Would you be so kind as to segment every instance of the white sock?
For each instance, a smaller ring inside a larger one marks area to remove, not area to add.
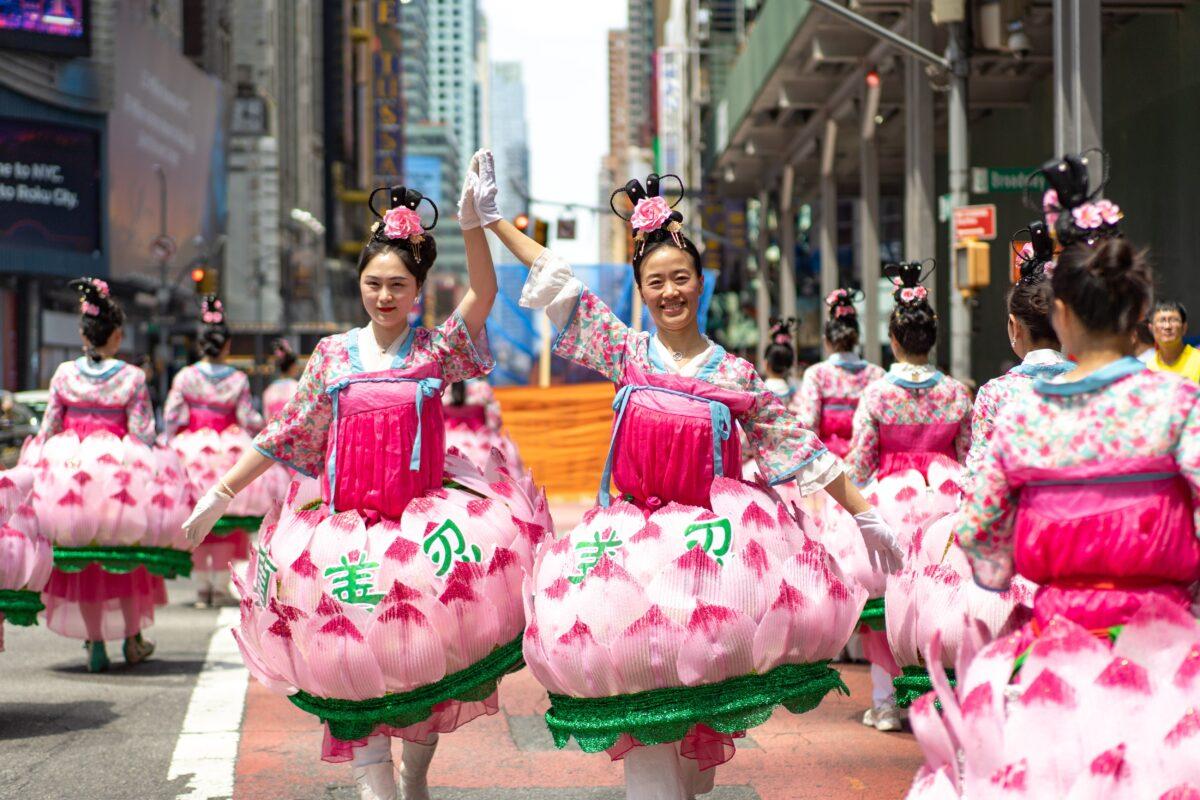
[[[627,800],[686,800],[687,796],[684,788],[678,751],[672,742],[657,745],[634,747],[623,758],[626,786]]]
[[[680,755],[679,760],[684,787],[687,797],[691,800],[699,795],[707,794],[713,790],[715,781],[716,767],[702,771],[697,760]]]
[[[384,734],[377,734],[367,738],[364,745],[354,748],[352,762],[358,796],[360,800],[395,800],[396,790],[391,751],[391,738]]]
[[[894,688],[891,675],[881,667],[875,664],[871,664],[870,673],[872,681],[872,703],[875,708],[894,705]]]
[[[404,800],[430,800],[427,777],[429,768],[439,740],[438,735],[434,732],[428,742],[423,744],[407,741],[403,744],[401,773],[401,780]]]
[[[368,737],[363,745],[353,748],[352,762],[354,766],[368,766],[374,764],[392,761],[391,744],[391,738],[385,734],[376,734]]]

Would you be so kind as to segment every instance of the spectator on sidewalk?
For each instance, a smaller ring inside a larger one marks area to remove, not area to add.
[[[1152,370],[1173,372],[1184,376],[1193,381],[1200,381],[1200,351],[1183,341],[1187,331],[1187,312],[1181,302],[1170,300],[1164,300],[1156,303],[1150,316],[1150,324],[1155,343],[1155,355],[1148,365]]]

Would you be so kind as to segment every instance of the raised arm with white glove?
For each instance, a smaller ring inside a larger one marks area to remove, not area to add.
[[[470,165],[464,179],[462,189],[458,203],[458,218],[460,226],[463,230],[471,230],[481,227],[483,223],[476,209],[474,199],[477,178],[479,154],[477,152],[472,158]]]
[[[488,226],[502,219],[496,200],[498,189],[496,181],[493,153],[489,150],[481,150],[476,155],[472,163],[473,170],[476,166],[478,171],[475,180],[475,192],[474,196],[475,208],[484,226]]]
[[[853,516],[867,549],[869,561],[874,568],[889,574],[899,571],[903,565],[903,553],[900,548],[896,535],[879,514],[875,508]]]

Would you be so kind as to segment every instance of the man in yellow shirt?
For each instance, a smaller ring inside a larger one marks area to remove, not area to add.
[[[1194,381],[1200,381],[1200,351],[1184,342],[1184,337],[1187,332],[1187,313],[1183,305],[1176,301],[1160,301],[1155,305],[1150,318],[1150,324],[1155,343],[1155,354],[1148,364],[1152,370],[1174,372]]]

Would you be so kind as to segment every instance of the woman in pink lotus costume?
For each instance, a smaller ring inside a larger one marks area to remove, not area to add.
[[[829,316],[824,329],[824,345],[829,354],[827,359],[811,366],[805,370],[800,387],[792,402],[792,409],[803,426],[817,433],[830,451],[843,459],[848,454],[853,430],[853,416],[863,392],[868,385],[884,376],[884,369],[855,355],[859,340],[859,323],[854,303],[856,292],[840,287],[826,298]]]
[[[473,463],[483,464],[488,461],[493,450],[497,450],[513,474],[520,474],[523,469],[515,443],[503,432],[500,405],[491,386],[485,378],[454,383],[451,387],[449,402],[445,405],[446,427],[446,446],[457,450]]]
[[[525,625],[519,586],[549,517],[543,499],[494,460],[479,468],[445,451],[442,393],[445,383],[483,376],[492,366],[483,325],[498,291],[487,243],[467,190],[460,215],[466,247],[470,287],[453,316],[435,329],[410,327],[406,319],[437,256],[436,242],[417,211],[426,197],[400,186],[390,188],[391,203],[359,257],[359,286],[370,325],[320,340],[307,364],[295,396],[256,439],[254,446],[200,501],[188,522],[189,536],[202,537],[241,491],[277,461],[321,481],[321,497],[306,505],[296,482],[277,523],[265,529],[240,588],[243,618],[236,635],[248,667],[259,680],[327,724],[322,755],[326,761],[352,761],[360,799],[392,800],[396,795],[390,739],[403,739],[401,779],[407,800],[428,799],[426,775],[439,736],[497,709],[500,677],[521,665],[520,637]]]
[[[154,447],[154,423],[143,371],[114,357],[122,343],[123,312],[103,281],[84,277],[70,285],[81,294],[81,331],[86,356],[59,365],[50,383],[50,399],[38,436],[26,446],[21,460],[34,471],[34,485],[30,500],[39,533],[54,545],[56,566],[43,593],[47,627],[63,636],[85,640],[91,672],[108,669],[105,639],[123,638],[126,663],[143,662],[153,651],[153,644],[143,638],[142,631],[153,622],[155,605],[166,604],[163,576],[186,575],[190,569],[190,548],[179,527],[191,499],[178,459],[168,449]]]
[[[847,458],[848,471],[856,484],[868,484],[863,493],[878,506],[882,515],[896,530],[911,559],[917,557],[926,539],[921,535],[935,520],[956,510],[960,496],[961,462],[965,459],[970,441],[971,401],[965,386],[931,366],[928,355],[937,340],[937,319],[922,282],[931,272],[923,272],[924,261],[887,265],[885,272],[896,286],[894,297],[896,304],[889,321],[889,340],[896,360],[885,376],[866,387],[855,412],[851,448]],[[902,724],[891,680],[901,674],[878,620],[887,602],[869,604],[862,639],[864,653],[872,665],[872,707],[864,714],[863,724],[885,731],[899,730]],[[865,577],[875,598],[900,588],[895,580],[876,573]]]
[[[597,505],[569,535],[542,547],[526,588],[529,621],[524,642],[525,661],[550,692],[549,727],[559,747],[574,736],[584,750],[623,757],[628,797],[678,800],[711,790],[716,765],[732,757],[737,732],[766,720],[778,703],[805,712],[842,683],[828,664],[848,639],[866,594],[840,580],[821,545],[805,537],[791,514],[768,493],[741,480],[737,422],[752,443],[761,473],[769,482],[799,481],[805,494],[825,487],[856,513],[880,560],[897,567],[892,535],[846,479],[839,462],[787,412],[746,361],[727,353],[700,333],[696,315],[703,287],[697,249],[680,233],[681,218],[659,194],[659,177],[651,174],[644,187],[635,179],[619,190],[633,206],[635,281],[658,332],[632,332],[572,274],[570,266],[499,218],[488,226],[515,257],[532,268],[520,301],[527,307],[543,308],[561,330],[554,351],[618,384],[613,434]],[[475,204],[494,209],[496,182],[488,161],[481,173]]]
[[[164,410],[164,422],[169,442],[184,464],[189,482],[197,498],[251,446],[251,435],[263,427],[263,417],[253,408],[247,375],[226,363],[233,342],[221,300],[210,294],[201,301],[200,361],[179,371],[172,382]],[[246,562],[250,553],[250,534],[257,531],[262,519],[285,493],[289,478],[283,467],[274,468],[232,504],[212,535],[193,552],[194,573],[198,581],[197,606],[205,607],[229,602],[229,571],[231,562]]]
[[[33,472],[28,466],[18,465],[12,469],[0,471],[0,651],[3,651],[3,623],[25,626],[36,625],[37,615],[45,608],[39,595],[49,579],[53,565],[53,555],[49,542],[38,533],[36,517],[27,502],[33,486]]]
[[[957,528],[957,538],[971,560],[977,584],[1001,592],[1019,575],[1037,584],[1032,620],[1017,632],[960,656],[958,689],[937,686],[945,714],[914,708],[914,726],[927,760],[909,797],[1195,798],[1200,789],[1200,636],[1189,609],[1200,566],[1195,518],[1200,487],[1200,389],[1192,382],[1150,371],[1133,356],[1135,327],[1149,309],[1152,275],[1143,255],[1118,233],[1119,207],[1088,189],[1089,158],[1071,155],[1041,168],[1052,188],[1047,198],[1047,221],[1063,249],[1052,274],[1053,327],[1076,369],[1056,377],[1036,379],[1031,390],[1011,397],[996,419],[991,442],[980,461]]]
[[[267,386],[262,395],[263,414],[266,420],[273,419],[286,405],[294,395],[298,387],[297,379],[300,374],[300,364],[296,353],[287,339],[279,338],[274,342],[272,357],[279,373],[278,377]]]
[[[904,572],[896,578],[897,590],[889,594],[887,630],[892,651],[905,676],[899,680],[898,703],[903,707],[929,688],[927,674],[922,667],[925,652],[935,632],[940,635],[942,665],[948,669],[953,668],[966,625],[982,622],[992,637],[1003,634],[1027,621],[1035,587],[1019,576],[1006,592],[988,592],[973,584],[969,562],[952,535],[960,520],[957,514],[944,516],[923,533],[923,548],[908,563]],[[1074,367],[1063,355],[1049,316],[1053,296],[1048,275],[1053,269],[1054,243],[1044,221],[1033,221],[1026,230],[1031,238],[1021,250],[1020,276],[1007,295],[1007,332],[1014,352],[1022,363],[979,388],[972,414],[972,442],[966,465],[966,483],[986,453],[998,413],[1019,393],[1031,391],[1035,379],[1058,376]]]

